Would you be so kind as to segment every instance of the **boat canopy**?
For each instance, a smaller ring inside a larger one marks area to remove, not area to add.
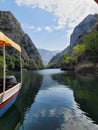
[[[9,38],[3,33],[0,31],[0,46],[4,46],[3,45],[7,46],[11,46],[18,50],[20,53],[21,51],[21,47],[16,43]]]

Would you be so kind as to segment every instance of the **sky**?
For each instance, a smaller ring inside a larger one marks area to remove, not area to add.
[[[21,25],[21,26],[25,33],[27,33],[30,37],[37,48],[40,48],[50,50],[64,50],[70,43],[70,35],[72,34],[73,30],[87,15],[92,14],[98,13],[98,5],[92,0],[0,0],[0,10],[3,11],[11,11]]]

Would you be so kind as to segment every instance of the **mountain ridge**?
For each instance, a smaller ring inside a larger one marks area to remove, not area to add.
[[[17,43],[20,44],[20,45],[22,49],[22,57],[24,61],[24,67],[28,69],[38,69],[43,68],[42,60],[40,55],[37,49],[32,41],[28,35],[28,34],[25,33],[22,28],[20,24],[15,17],[10,11],[0,11],[0,31],[1,31],[10,38]],[[11,55],[11,51],[9,49],[9,51]]]
[[[49,51],[51,50],[43,49],[39,48],[38,50],[40,54],[44,65],[47,66],[49,62],[53,56],[60,52],[59,50]]]
[[[98,14],[94,14],[96,15],[89,15],[75,27],[72,34],[71,33],[70,41],[70,45],[66,48],[58,55],[52,58],[52,59],[49,64],[49,68],[53,68],[57,67],[58,69],[58,67],[63,69],[67,68],[67,70],[69,65],[69,69],[73,68],[71,69],[75,68],[75,64],[74,64],[75,62],[73,49],[77,44],[81,44],[83,40],[84,37],[91,32],[92,32],[93,29],[96,28],[96,24],[98,23]],[[68,62],[69,60],[73,60],[68,64],[64,64],[65,60]]]

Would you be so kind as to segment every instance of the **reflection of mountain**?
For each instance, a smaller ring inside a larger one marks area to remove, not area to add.
[[[92,77],[84,77],[78,76],[78,84],[79,84],[77,88],[74,90],[74,94],[76,102],[80,104],[81,109],[87,113],[87,117],[88,116],[91,118],[98,124],[98,78]]]
[[[41,85],[42,80],[42,76],[35,74],[33,73],[35,72],[31,72],[25,71],[27,72],[23,72],[23,85],[19,96],[18,97],[17,102],[16,100],[15,104],[17,107],[21,115],[21,123],[24,119],[25,114],[27,110],[27,108],[28,110],[33,103],[36,95],[37,95],[37,91],[38,92]]]
[[[98,77],[85,76],[81,76],[77,75],[75,76],[73,72],[73,74],[71,73],[65,73],[67,74],[57,75],[53,75],[53,79],[56,80],[61,83],[67,86],[72,89],[74,94],[75,100],[79,105],[82,110],[83,111],[85,112],[87,116],[91,118],[98,124]]]
[[[42,82],[42,78],[44,78],[39,74],[38,74],[35,72],[33,72],[23,71],[23,81],[22,88],[19,95],[18,96],[16,101],[15,104],[13,104],[11,108],[4,114],[4,117],[3,115],[1,119],[0,117],[0,130],[12,130],[16,129],[17,126],[17,130],[20,126],[21,124],[22,126],[23,120],[24,120],[26,111],[30,108],[34,101],[35,97],[37,94],[40,88]],[[19,81],[19,76],[20,78],[18,71],[17,73],[13,72],[13,73],[17,78]]]

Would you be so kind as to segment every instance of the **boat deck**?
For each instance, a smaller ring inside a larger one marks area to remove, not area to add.
[[[5,79],[5,91],[15,86],[16,84],[17,86],[17,81],[15,77],[16,76],[10,75],[12,76],[6,76]],[[3,91],[3,84],[4,80],[2,76],[0,79],[0,93],[4,92]]]
[[[5,91],[13,87],[18,84],[18,83],[13,85],[9,85],[5,87]],[[0,95],[3,91],[3,86],[0,86]]]

